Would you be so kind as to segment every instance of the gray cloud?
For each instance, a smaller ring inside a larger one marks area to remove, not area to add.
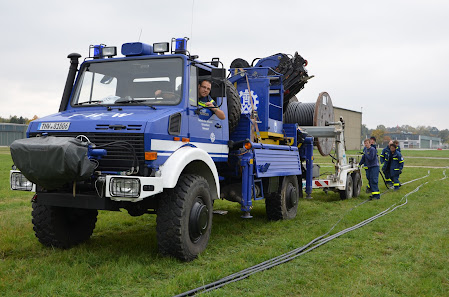
[[[447,79],[449,75],[449,39],[447,33],[449,4],[445,1],[380,1],[369,3],[361,1],[233,1],[220,2],[203,0],[162,2],[140,1],[129,3],[121,1],[78,1],[74,4],[48,0],[28,3],[10,2],[2,3],[0,11],[0,25],[2,29],[0,84],[0,116],[19,115],[31,117],[35,114],[42,116],[57,111],[69,64],[66,55],[76,51],[86,57],[90,44],[104,43],[119,46],[126,42],[137,41],[141,32],[141,41],[149,43],[169,40],[173,37],[190,36],[190,51],[206,61],[219,56],[227,67],[236,56],[250,60],[280,52],[292,54],[297,51],[309,61],[308,71],[315,76],[297,96],[304,102],[313,102],[321,91],[329,92],[336,106],[360,111],[363,106],[363,122],[371,129],[382,123],[387,126],[404,125],[418,125],[435,126],[441,129],[449,128],[446,112],[449,107]]]

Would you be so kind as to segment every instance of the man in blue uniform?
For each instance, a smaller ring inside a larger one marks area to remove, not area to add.
[[[396,146],[396,150],[400,152],[401,152],[400,146],[399,145],[399,141],[398,140],[394,140],[393,142]]]
[[[394,143],[392,143],[391,145],[390,143],[390,148],[391,154],[389,162],[390,162],[390,174],[391,178],[393,181],[394,189],[395,191],[399,190],[400,187],[399,176],[402,172],[402,171],[404,164],[404,160],[401,153],[399,151]]]
[[[226,116],[225,115],[223,111],[218,108],[215,102],[209,95],[209,94],[211,90],[211,82],[207,80],[202,80],[198,86],[198,105],[204,107],[208,107],[219,119],[224,120]]]
[[[364,139],[364,145],[365,147],[363,151],[363,155],[359,164],[360,167],[364,163],[366,170],[366,174],[371,191],[372,195],[369,198],[376,199],[380,199],[380,193],[378,185],[379,168],[379,164],[377,156],[377,151],[375,147],[370,144],[370,139]]]
[[[375,137],[373,136],[371,136],[370,139],[370,145],[373,146],[377,151],[377,141]],[[376,153],[377,155],[377,152]]]
[[[394,142],[390,140],[389,144],[382,150],[380,157],[380,163],[383,164],[382,168],[382,172],[383,172],[385,177],[385,181],[389,187],[393,186],[393,184],[390,175],[390,163],[389,161],[391,153],[390,149],[390,145]]]

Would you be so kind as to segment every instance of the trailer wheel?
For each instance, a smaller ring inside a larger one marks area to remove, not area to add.
[[[226,80],[226,91],[227,97],[228,111],[229,133],[231,134],[236,128],[239,122],[241,113],[241,104],[240,97],[237,91],[237,90],[232,83]]]
[[[347,177],[346,183],[345,190],[340,190],[340,198],[343,199],[348,199],[352,197],[353,195],[353,180],[351,174],[348,174]]]
[[[356,171],[352,173],[353,185],[353,197],[357,197],[360,195],[362,186],[362,179],[359,171]]]
[[[160,198],[159,205],[157,212],[157,234],[159,250],[161,254],[175,257],[183,261],[190,261],[196,258],[198,254],[205,250],[209,240],[212,226],[212,217],[213,211],[209,185],[203,177],[192,174],[181,175],[175,189],[167,191],[167,194]]]
[[[270,194],[265,200],[266,210],[268,220],[279,220],[292,219],[296,217],[299,198],[301,189],[298,185],[298,180],[296,176],[287,176],[283,178],[281,192],[279,193],[275,192]]]
[[[34,226],[35,235],[41,243],[47,246],[51,246],[64,249],[72,247],[88,240],[92,234],[96,224],[98,212],[97,210],[60,207],[43,205],[33,202],[32,205],[32,222]]]

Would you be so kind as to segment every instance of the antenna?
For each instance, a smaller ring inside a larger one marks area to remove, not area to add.
[[[189,52],[191,52],[191,45],[193,38],[193,27],[194,11],[194,4],[195,0],[192,0],[192,4],[191,21],[191,28],[190,39],[191,41],[189,43]]]
[[[142,33],[142,27],[140,30],[139,39],[138,37],[138,42],[140,42],[140,40]]]

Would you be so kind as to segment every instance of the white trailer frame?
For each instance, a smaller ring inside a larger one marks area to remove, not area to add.
[[[301,129],[309,135],[315,138],[334,138],[335,157],[331,156],[334,160],[335,173],[328,175],[324,179],[314,178],[312,182],[312,189],[323,189],[326,193],[329,191],[339,192],[342,199],[357,197],[360,193],[362,185],[362,181],[360,169],[357,160],[351,157],[348,161],[346,154],[344,132],[344,122],[342,117],[340,121],[330,123],[326,126],[311,126],[301,127]],[[305,181],[303,181],[303,187],[305,187]],[[306,198],[312,198],[309,194]]]

